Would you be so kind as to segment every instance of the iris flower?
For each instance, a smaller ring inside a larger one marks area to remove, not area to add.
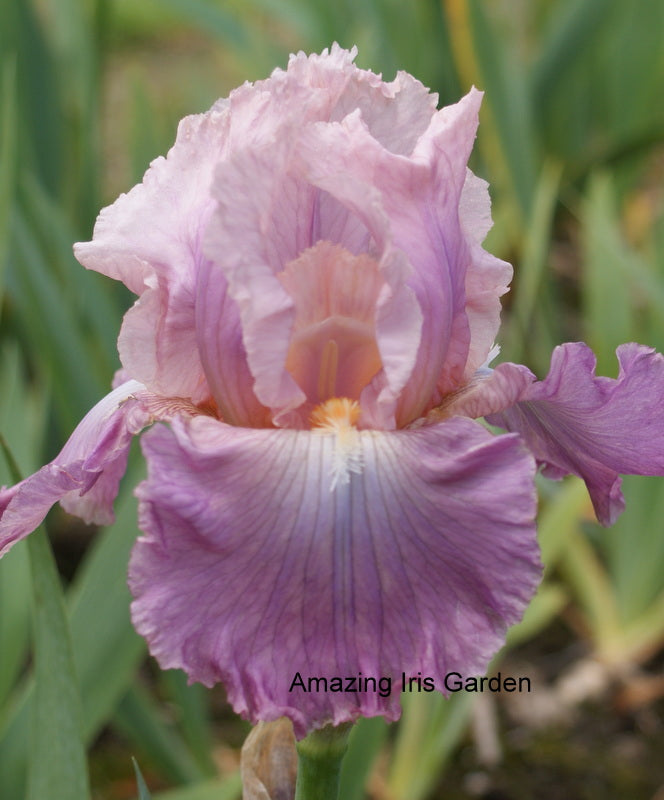
[[[205,113],[183,119],[169,156],[153,161],[142,183],[100,213],[92,241],[74,246],[82,265],[122,282],[139,297],[124,318],[118,344],[122,367],[112,392],[87,414],[56,459],[17,485],[0,491],[0,553],[35,529],[55,501],[88,522],[109,525],[131,438],[152,424],[141,440],[149,475],[138,488],[140,530],[129,567],[133,622],[162,668],[179,668],[207,686],[222,682],[236,711],[254,721],[288,716],[300,737],[315,728],[380,714],[394,720],[399,714],[398,692],[305,692],[292,686],[294,676],[391,677],[427,675],[439,689],[447,672],[480,676],[531,599],[540,579],[534,479],[538,465],[553,479],[571,473],[586,481],[599,521],[609,525],[623,508],[619,473],[664,473],[664,360],[650,348],[630,343],[618,348],[619,378],[596,377],[593,353],[581,342],[556,347],[548,376],[540,382],[526,367],[505,362],[492,369],[501,303],[513,270],[480,246],[491,224],[487,185],[466,168],[476,132],[481,94],[474,89],[455,105],[436,110],[437,98],[406,72],[389,82],[352,64],[355,54],[335,46],[319,55],[298,54],[266,80],[240,87]],[[507,432],[495,436],[478,419],[484,417]]]

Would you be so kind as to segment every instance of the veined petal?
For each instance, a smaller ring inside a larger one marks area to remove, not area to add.
[[[196,274],[204,258],[201,247],[202,235],[214,205],[209,189],[215,166],[225,152],[231,115],[224,103],[218,103],[207,113],[184,118],[179,125],[177,138],[167,157],[154,160],[140,183],[101,212],[95,225],[93,241],[75,244],[75,255],[84,266],[121,281],[140,298],[125,317],[119,341],[121,359],[127,372],[154,392],[166,395],[192,397],[197,403],[210,395],[197,351],[194,309]]]
[[[379,331],[378,341],[388,382],[399,391],[398,427],[406,424],[424,413],[462,381],[472,339],[465,307],[467,271],[474,266],[475,241],[462,230],[459,205],[467,178],[466,165],[475,136],[481,93],[473,91],[455,105],[435,113],[408,158],[391,152],[373,137],[359,110],[352,113],[339,123],[310,125],[301,134],[297,152],[308,180],[333,196],[362,220],[382,254],[394,251],[408,257],[398,273],[392,270],[412,293],[422,319],[417,336],[408,336],[408,352],[402,343],[393,368],[400,379],[391,378]],[[479,300],[486,287],[467,282]],[[473,183],[468,190],[477,199],[478,189]],[[417,348],[415,362],[410,352],[414,343]],[[396,369],[399,364],[408,366],[408,371]]]
[[[109,525],[113,520],[112,504],[117,494],[119,482],[124,473],[131,439],[150,422],[151,414],[146,409],[142,397],[148,397],[144,385],[132,380],[116,388],[95,406],[79,424],[60,453],[51,463],[13,487],[0,489],[0,556],[17,541],[25,537],[40,524],[53,504],[59,500],[66,510],[90,523]]]
[[[440,420],[455,416],[466,416],[474,419],[496,414],[511,406],[521,398],[528,387],[536,378],[526,366],[505,362],[494,369],[484,368],[478,370],[469,382],[456,391],[446,396],[441,404],[427,414],[427,420]]]
[[[308,242],[306,221],[299,218],[299,213],[306,205],[307,188],[283,172],[292,142],[283,139],[274,145],[242,151],[218,167],[214,190],[218,205],[206,235],[206,251],[214,263],[206,277],[206,284],[221,280],[228,283],[228,292],[238,309],[242,335],[242,350],[224,347],[223,327],[218,325],[218,308],[199,292],[197,315],[200,349],[218,405],[223,409],[227,404],[227,385],[219,379],[223,372],[229,372],[245,358],[253,380],[252,390],[262,405],[272,410],[276,423],[297,425],[297,420],[290,414],[306,400],[305,394],[285,368],[295,313],[294,302],[276,276],[292,258],[297,257],[304,242]],[[239,424],[252,427],[254,420],[240,418]]]
[[[506,627],[519,619],[538,582],[540,569],[535,533],[534,461],[516,436],[493,437],[474,421],[458,418],[416,430],[389,432],[350,430],[354,438],[340,442],[336,432],[238,429],[201,417],[150,430],[141,440],[149,465],[149,479],[139,487],[141,536],[129,564],[133,622],[163,668],[183,668],[191,679],[210,685],[221,680],[236,711],[254,720],[290,716],[300,737],[314,727],[380,714],[397,719],[401,673],[431,676],[440,690],[446,671],[480,675],[503,641]],[[291,686],[298,672],[302,677],[367,676],[391,678],[393,690],[388,698],[371,691],[358,693],[306,692]],[[339,458],[353,461],[344,474],[339,468]]]
[[[583,478],[586,483],[599,521],[606,526],[612,524],[625,507],[618,473],[652,475],[664,473],[664,357],[650,348],[632,343],[619,346],[616,351],[620,367],[618,379],[595,376],[596,358],[585,343],[569,343],[557,347],[553,352],[549,374],[544,380],[530,385],[513,407],[488,418],[491,423],[521,434],[538,461],[545,465],[544,474],[555,479],[571,473]]]
[[[483,249],[481,245],[492,226],[491,205],[487,183],[468,170],[461,195],[459,209],[459,219],[469,248],[470,258],[465,280],[466,310],[470,332],[470,345],[464,372],[464,380],[468,380],[484,362],[499,330],[501,306],[500,297],[507,292],[513,271],[510,264],[495,257]]]
[[[406,155],[411,153],[419,137],[426,129],[432,116],[435,112],[438,98],[408,73],[399,71],[392,82],[384,82],[379,74],[356,68],[353,62],[357,52],[355,48],[346,52],[335,43],[329,51],[308,56],[302,52],[290,57],[287,74],[290,79],[319,90],[324,86],[327,95],[333,99],[328,121],[339,121],[355,109],[359,108],[372,136],[391,152]]]

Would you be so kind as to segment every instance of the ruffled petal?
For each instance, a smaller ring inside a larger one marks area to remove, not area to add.
[[[359,108],[372,136],[391,152],[407,155],[412,151],[419,137],[426,129],[437,105],[438,97],[407,73],[400,71],[392,82],[383,81],[381,75],[356,67],[353,62],[357,54],[357,49],[345,50],[335,43],[320,54],[307,55],[303,51],[290,57],[287,70],[276,69],[268,80],[255,83],[255,89],[273,93],[280,104],[279,112],[283,117],[284,107],[296,92],[300,93],[298,113],[302,124],[315,119],[327,121],[339,121],[352,111]]]
[[[526,390],[536,379],[532,372],[525,366],[506,362],[493,369],[485,368],[478,370],[467,384],[445,397],[442,403],[427,415],[427,420],[442,420],[456,415],[469,417],[475,419],[497,414],[513,405],[521,398]]]
[[[86,267],[123,282],[140,298],[125,318],[119,341],[120,356],[126,371],[154,392],[166,395],[192,397],[196,403],[210,395],[197,351],[195,319],[196,274],[202,260],[201,238],[214,204],[209,189],[215,166],[227,147],[229,109],[221,102],[204,114],[187,117],[179,125],[177,138],[167,157],[153,161],[142,182],[101,212],[95,225],[93,241],[75,245],[76,258]]]
[[[247,364],[253,378],[253,391],[262,405],[272,410],[277,424],[298,425],[298,420],[291,413],[305,401],[306,396],[285,368],[295,313],[294,302],[277,277],[278,273],[308,245],[307,222],[298,214],[307,204],[307,188],[288,176],[285,167],[291,142],[284,138],[269,147],[256,147],[239,153],[218,167],[214,191],[219,206],[206,233],[206,251],[214,263],[207,281],[227,280],[230,296],[237,306],[241,323],[243,351],[228,347],[222,337],[223,329],[218,324],[218,310],[206,300],[198,310],[199,344],[204,360],[211,363],[210,372],[216,399],[221,408],[225,407],[227,387],[217,378],[224,371],[239,370],[238,359],[246,353]],[[222,366],[219,362],[217,377],[213,379],[211,373],[215,371],[213,349],[227,363]],[[252,421],[243,421],[239,424],[252,425]]]
[[[650,348],[633,343],[622,345],[616,351],[620,367],[618,379],[595,376],[596,358],[585,343],[568,343],[554,349],[549,373],[545,379],[529,386],[514,406],[488,419],[491,423],[521,434],[538,461],[545,465],[544,474],[555,479],[571,473],[579,476],[586,482],[598,520],[605,525],[612,524],[625,507],[619,474],[664,475],[664,357]]]
[[[141,440],[149,465],[149,479],[139,487],[141,536],[129,564],[133,621],[163,668],[183,668],[191,679],[209,685],[221,680],[236,711],[254,720],[290,716],[300,737],[314,727],[380,714],[398,718],[401,674],[431,676],[440,690],[445,673],[483,674],[489,660],[503,642],[506,627],[519,619],[539,581],[540,567],[535,535],[534,461],[516,436],[493,437],[477,423],[459,418],[416,430],[389,432],[346,430],[350,440],[319,431],[241,430],[202,417],[149,431]],[[393,691],[385,698],[378,692],[304,692],[292,683],[300,677],[366,676],[390,679]]]
[[[114,520],[112,506],[117,493],[120,480],[125,471],[131,438],[149,424],[151,417],[144,404],[145,390],[142,384],[132,380],[118,387],[97,404],[81,421],[60,453],[52,462],[15,486],[0,490],[0,556],[8,551],[15,542],[25,537],[40,524],[53,504],[59,500],[65,509],[90,523],[108,525]]]
[[[481,245],[492,226],[491,207],[487,183],[468,170],[460,199],[459,214],[461,226],[465,236],[470,255],[465,284],[466,304],[465,308],[470,332],[470,345],[464,371],[464,380],[468,380],[485,361],[491,347],[495,341],[500,326],[501,296],[506,293],[513,274],[512,266],[484,250]]]
[[[359,110],[349,114],[340,124],[311,124],[300,135],[297,152],[308,180],[334,197],[363,221],[375,244],[384,254],[396,250],[407,257],[406,267],[400,270],[423,318],[416,363],[406,355],[404,345],[400,349],[401,363],[409,366],[399,390],[398,427],[420,416],[460,383],[467,363],[471,337],[466,310],[466,279],[471,257],[471,242],[462,229],[459,218],[459,204],[467,177],[466,165],[474,140],[481,94],[473,91],[456,105],[445,108],[435,114],[408,158],[393,154],[373,137]],[[387,374],[388,382],[395,387],[397,382]],[[468,190],[476,195],[475,187]]]

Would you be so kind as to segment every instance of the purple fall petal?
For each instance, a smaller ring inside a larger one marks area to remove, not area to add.
[[[544,380],[530,385],[513,407],[488,418],[491,423],[521,434],[539,462],[545,465],[544,474],[555,479],[571,473],[581,477],[586,483],[599,521],[604,525],[612,524],[625,507],[619,474],[664,474],[664,357],[650,348],[632,343],[619,346],[616,351],[620,366],[618,379],[595,376],[596,358],[585,343],[569,343],[557,347],[553,352],[549,374]]]
[[[138,396],[145,392],[143,385],[133,380],[119,386],[96,405],[81,421],[60,453],[51,463],[13,487],[0,490],[0,556],[8,551],[13,544],[33,531],[42,521],[53,504],[59,500],[65,509],[90,523],[109,525],[113,520],[112,504],[117,494],[119,482],[124,473],[131,439],[149,423],[150,416]]]
[[[541,577],[535,533],[534,463],[517,436],[493,437],[477,423],[459,418],[417,430],[394,432],[354,431],[352,466],[345,479],[335,480],[340,448],[335,433],[283,430],[242,430],[202,417],[151,430],[141,441],[149,464],[149,479],[139,487],[141,536],[129,564],[133,621],[163,668],[183,667],[191,679],[210,685],[223,680],[236,711],[254,720],[290,716],[300,737],[313,727],[379,714],[395,719],[399,714],[398,695],[288,692],[294,676],[373,675],[399,679],[402,672],[432,676],[440,689],[446,671],[481,675],[503,640],[507,626],[519,620]]]

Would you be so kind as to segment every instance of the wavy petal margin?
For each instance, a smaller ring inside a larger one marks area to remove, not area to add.
[[[596,358],[588,345],[578,342],[557,346],[552,355],[550,370],[546,378],[529,386],[513,407],[487,418],[490,423],[521,434],[549,478],[558,478],[571,473],[580,477],[586,482],[598,520],[604,525],[611,525],[625,508],[619,474],[655,475],[664,473],[664,357],[650,348],[632,343],[619,346],[616,352],[620,366],[618,379],[595,376]]]
[[[60,453],[52,462],[18,484],[0,490],[0,557],[9,550],[13,544],[31,533],[42,521],[53,504],[60,501],[65,510],[80,517],[86,522],[104,525],[111,524],[114,518],[112,508],[120,480],[125,471],[131,439],[151,421],[151,415],[139,396],[145,392],[144,386],[131,379],[108,394],[81,421]]]
[[[133,621],[163,668],[183,668],[191,679],[209,686],[221,680],[236,711],[254,721],[289,716],[299,737],[312,728],[378,714],[398,718],[401,674],[431,676],[440,690],[446,672],[480,675],[503,642],[506,627],[520,619],[541,578],[535,532],[534,461],[517,436],[493,437],[477,423],[459,418],[416,430],[395,432],[357,431],[352,469],[338,482],[339,441],[334,434],[287,430],[242,430],[200,417],[152,429],[141,439],[150,475],[139,488],[141,537],[134,548],[130,566]],[[378,692],[306,692],[292,684],[299,672],[302,679],[362,676],[390,679],[392,690],[385,698]]]
[[[167,157],[154,159],[145,175],[143,181],[99,213],[92,241],[74,245],[75,256],[87,268],[121,281],[140,298],[125,316],[118,343],[122,363],[127,372],[154,392],[168,396],[188,396],[199,402],[210,396],[196,344],[195,302],[197,273],[204,259],[201,249],[202,235],[214,206],[209,189],[215,166],[223,156],[230,123],[230,112],[222,101],[204,114],[185,117],[178,126],[177,138]]]

